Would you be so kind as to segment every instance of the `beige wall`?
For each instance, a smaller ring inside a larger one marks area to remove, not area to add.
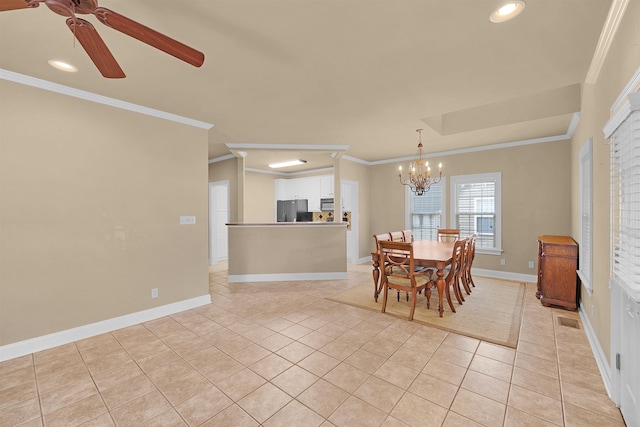
[[[275,223],[264,225],[229,225],[229,276],[254,275],[305,274],[314,273],[347,273],[346,252],[346,226],[339,224],[302,222],[298,223]]]
[[[449,203],[450,177],[460,175],[500,172],[502,185],[502,256],[477,254],[473,267],[493,270],[535,275],[537,270],[528,268],[528,262],[533,261],[537,269],[537,236],[544,234],[571,235],[571,170],[569,166],[571,147],[569,141],[559,141],[471,153],[429,158],[431,163],[443,162],[446,181],[446,220],[449,227]],[[398,162],[371,167],[371,228],[369,250],[374,250],[372,234],[405,229],[405,190],[397,177]],[[500,258],[505,258],[505,266],[500,265]]]
[[[275,188],[274,179],[279,177],[276,175],[251,172],[246,172],[245,179],[246,186],[245,189],[245,222],[275,222]]]
[[[0,346],[208,294],[207,243],[207,131],[6,81],[0,79],[0,204]],[[196,215],[197,225],[179,225],[179,215]],[[159,298],[151,299],[151,288],[159,288]]]
[[[371,211],[370,206],[372,189],[370,183],[370,167],[362,164],[343,159],[340,160],[341,178],[345,180],[357,181],[358,185],[358,234],[359,258],[365,258],[370,256],[371,249],[368,243],[372,240],[371,223]]]
[[[445,174],[447,185],[451,176],[495,172],[502,172],[502,196],[503,252],[501,256],[478,254],[476,260],[477,268],[533,275],[537,274],[537,237],[542,234],[571,235],[571,169],[569,165],[571,156],[571,143],[567,140],[485,151],[430,158],[435,163],[442,161],[445,167]],[[342,179],[358,181],[359,225],[359,258],[366,258],[374,248],[373,233],[405,229],[405,192],[397,177],[398,164],[394,163],[373,166],[369,166],[343,159],[340,164]],[[248,187],[245,208],[246,222],[273,222],[274,184],[272,175],[246,172]],[[231,197],[235,197],[233,187],[237,181],[235,166],[227,168],[223,165],[235,165],[234,159],[210,165],[210,180],[214,177],[213,168],[218,169],[217,180],[228,179],[232,181]],[[534,262],[534,269],[528,267],[529,260]],[[505,266],[500,264],[501,258],[505,258]]]
[[[574,236],[580,244],[579,187],[579,171],[578,166],[580,149],[589,137],[593,137],[593,264],[592,279],[593,291],[591,295],[583,288],[581,294],[581,303],[602,348],[605,355],[610,358],[610,345],[611,337],[609,275],[610,225],[609,170],[610,160],[609,141],[604,139],[603,127],[610,118],[610,108],[640,66],[640,22],[637,18],[640,14],[640,2],[632,0],[629,4],[596,83],[592,85],[584,85],[583,92],[580,123],[572,139],[572,156],[571,160],[573,183],[572,200],[573,208],[572,227]]]

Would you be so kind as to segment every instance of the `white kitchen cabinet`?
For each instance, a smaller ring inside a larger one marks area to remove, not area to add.
[[[308,211],[320,211],[320,198],[333,198],[333,175],[324,175],[322,176],[317,176],[275,180],[275,196],[276,200],[308,199]]]
[[[334,197],[334,179],[333,175],[325,175],[320,177],[320,188],[321,198],[330,198]]]

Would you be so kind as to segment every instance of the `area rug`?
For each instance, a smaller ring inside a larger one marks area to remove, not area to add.
[[[520,329],[525,291],[525,283],[478,276],[473,276],[476,287],[472,288],[472,295],[465,295],[464,305],[459,305],[452,294],[456,313],[451,312],[445,296],[444,303],[444,316],[440,318],[437,311],[438,295],[436,290],[432,293],[430,310],[426,308],[426,298],[423,294],[418,297],[413,321],[455,333],[510,347],[516,348]],[[380,311],[383,295],[379,296],[377,304],[373,296],[373,284],[371,279],[327,299],[371,310]],[[386,313],[408,321],[410,302],[406,302],[406,297],[403,292],[398,303],[396,291],[390,290]]]

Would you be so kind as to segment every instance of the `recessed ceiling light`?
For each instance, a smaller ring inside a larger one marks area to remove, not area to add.
[[[513,0],[505,3],[500,6],[493,11],[490,16],[490,21],[495,23],[499,23],[507,21],[517,16],[524,10],[525,6],[525,2],[521,0]]]
[[[48,63],[53,67],[60,70],[67,72],[76,72],[78,71],[77,67],[74,66],[65,62],[57,60],[49,60]]]
[[[291,161],[287,161],[278,163],[274,163],[267,165],[271,168],[279,168],[304,164],[308,163],[307,162],[306,160],[293,160]]]

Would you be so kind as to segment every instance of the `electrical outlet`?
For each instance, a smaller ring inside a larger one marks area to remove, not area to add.
[[[506,261],[504,258],[500,260],[500,264],[504,266],[505,264],[506,266]]]
[[[191,225],[196,224],[196,217],[194,216],[180,216],[180,224],[183,225]]]
[[[153,288],[151,291],[151,297],[154,298],[158,298],[158,288]]]
[[[533,261],[529,261],[528,263],[528,267],[531,269],[535,268],[534,267],[534,263]]]

